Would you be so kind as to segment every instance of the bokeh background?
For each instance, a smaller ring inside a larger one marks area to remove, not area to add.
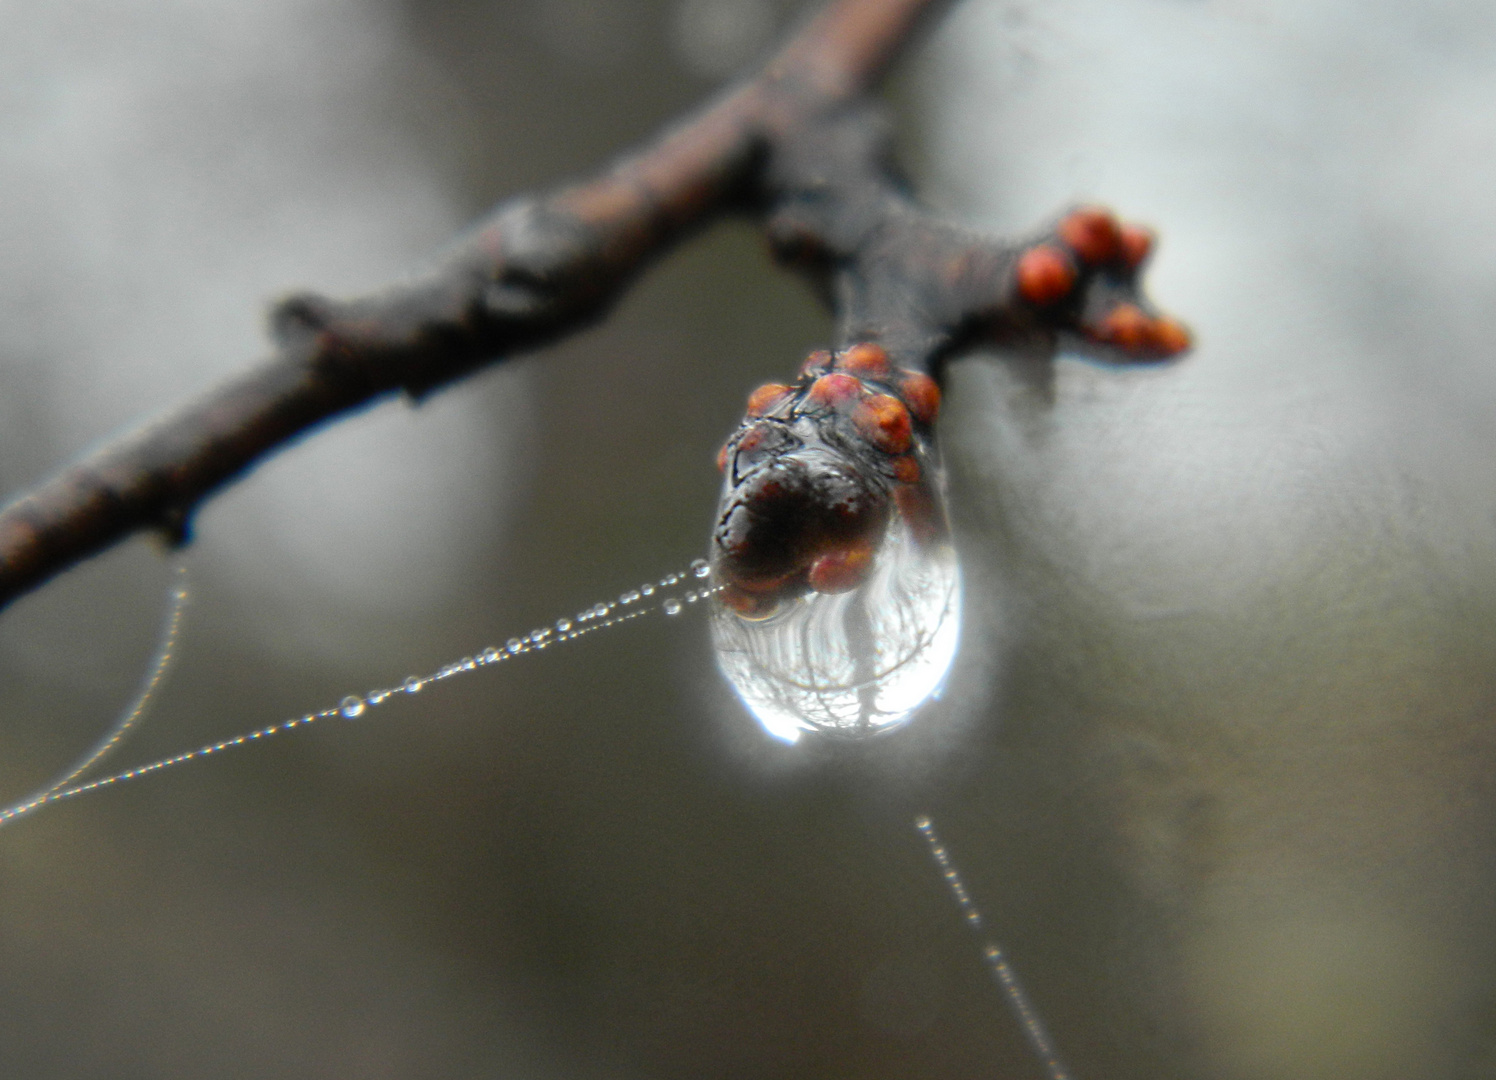
[[[0,1073],[27,1078],[1041,1077],[910,824],[930,811],[1078,1076],[1310,1080],[1496,1077],[1496,423],[1496,201],[1496,8],[1409,0],[966,0],[894,80],[905,159],[931,203],[959,218],[1021,234],[1078,200],[1100,199],[1163,230],[1151,291],[1196,327],[1201,347],[1167,370],[983,354],[953,365],[943,430],[969,595],[964,650],[946,698],[903,732],[867,746],[782,746],[763,737],[716,677],[702,619],[647,620],[325,726],[50,809],[0,833]],[[11,491],[263,355],[265,305],[294,288],[354,294],[411,271],[496,199],[589,169],[743,68],[799,13],[785,0],[58,0],[0,7],[0,478]],[[702,551],[717,491],[711,458],[750,388],[825,342],[829,324],[799,285],[772,269],[754,229],[730,222],[694,240],[644,279],[606,324],[558,348],[481,374],[415,407],[391,401],[291,448],[204,509],[188,559],[195,588],[181,660],[153,716],[120,760],[142,761],[389,685],[679,568]],[[84,566],[0,617],[0,786],[19,797],[90,744],[137,682],[157,634],[169,564],[144,540]]]

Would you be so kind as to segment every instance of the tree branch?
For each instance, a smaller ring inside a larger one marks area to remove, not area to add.
[[[759,73],[587,181],[502,204],[458,243],[443,264],[424,278],[365,299],[338,301],[307,293],[279,304],[271,318],[278,349],[265,363],[46,480],[0,509],[0,606],[138,531],[157,530],[184,544],[195,507],[268,454],[318,425],[398,390],[417,397],[486,365],[542,346],[598,321],[641,269],[693,229],[729,211],[760,214],[781,258],[807,272],[836,307],[842,341],[879,340],[903,366],[935,372],[942,357],[973,334],[1048,335],[1067,330],[1141,358],[1173,355],[1187,342],[1177,324],[1153,317],[1136,295],[1136,260],[1102,244],[1090,255],[1064,234],[1025,244],[1003,244],[931,218],[912,202],[892,170],[885,124],[867,96],[924,19],[944,0],[835,0],[807,24]]]

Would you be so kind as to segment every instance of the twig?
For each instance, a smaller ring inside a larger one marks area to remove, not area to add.
[[[195,507],[270,453],[319,424],[399,390],[416,397],[484,366],[540,347],[598,321],[641,269],[693,229],[726,212],[762,215],[778,254],[813,276],[838,312],[842,339],[881,341],[904,367],[929,370],[971,333],[1049,335],[1067,328],[1140,357],[1171,355],[1184,347],[1183,329],[1147,314],[1135,293],[1136,261],[1108,249],[1093,259],[1073,243],[1002,244],[930,218],[907,197],[891,167],[884,122],[867,97],[923,19],[944,5],[942,0],[835,0],[805,26],[761,72],[589,180],[501,205],[464,237],[441,267],[423,278],[362,300],[336,301],[307,293],[279,304],[272,318],[278,349],[265,363],[46,480],[0,509],[0,606],[138,531],[157,530],[184,544]]]

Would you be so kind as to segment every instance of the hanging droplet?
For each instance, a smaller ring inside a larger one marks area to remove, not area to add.
[[[508,640],[506,647],[508,653],[512,655],[517,654],[524,648],[524,644],[519,638],[515,637]]]
[[[651,584],[646,584],[641,587],[640,592],[643,597],[649,597],[653,596],[656,590],[655,586]]]
[[[556,630],[561,633],[565,633],[571,630],[572,626],[572,621],[568,618],[562,617],[557,620],[555,626]]]
[[[339,705],[339,711],[345,719],[356,719],[365,713],[366,705],[365,700],[357,695],[349,695],[342,699]]]
[[[802,378],[798,399],[771,417],[748,419],[728,443],[723,496],[712,548],[713,636],[720,668],[749,709],[772,735],[793,743],[806,731],[856,737],[892,730],[940,693],[957,651],[961,602],[960,572],[944,510],[943,482],[930,427],[936,404],[916,410],[904,400],[911,385],[939,396],[928,376],[881,367],[876,371],[842,363],[853,349],[836,362],[847,370]]]
[[[497,662],[500,658],[500,654],[497,648],[493,646],[489,646],[482,651],[479,658],[481,663],[486,664],[491,664]]]
[[[960,571],[951,545],[920,545],[899,520],[893,521],[879,551],[873,573],[855,590],[835,594],[808,592],[787,603],[766,619],[747,618],[725,604],[717,603],[712,628],[719,666],[752,712],[770,733],[791,743],[806,731],[858,736],[889,730],[903,723],[941,690],[957,650],[961,599]]]
[[[682,604],[677,598],[667,598],[663,604],[663,611],[668,616],[674,616],[679,614],[682,610]]]
[[[620,603],[624,605],[632,604],[640,599],[641,593],[637,590],[629,590],[620,596]]]
[[[710,574],[711,570],[710,566],[707,560],[699,558],[692,561],[690,568],[693,574],[698,578],[705,578]]]
[[[410,676],[405,679],[402,684],[402,688],[406,694],[413,694],[419,692],[423,687],[424,681],[418,677],[414,676]]]

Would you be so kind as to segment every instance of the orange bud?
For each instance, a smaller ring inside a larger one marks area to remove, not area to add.
[[[1061,238],[1083,261],[1094,265],[1106,262],[1116,257],[1119,253],[1121,242],[1120,228],[1115,218],[1104,207],[1093,207],[1078,208],[1061,221],[1058,232]]]
[[[1111,309],[1096,328],[1094,334],[1098,340],[1118,347],[1128,352],[1136,353],[1143,351],[1152,344],[1153,321],[1135,304],[1119,303]]]
[[[860,402],[852,414],[852,423],[859,433],[873,445],[889,454],[901,454],[909,449],[912,439],[911,421],[908,410],[898,399],[886,394],[875,394]]]
[[[813,383],[806,395],[806,403],[814,407],[829,408],[838,408],[861,397],[865,391],[862,382],[854,376],[839,372],[821,376]]]
[[[836,358],[835,369],[864,378],[880,379],[886,377],[890,371],[889,357],[883,347],[874,343],[861,343],[849,347]]]
[[[728,460],[729,448],[729,444],[724,443],[716,455],[716,463],[718,471],[725,473]]]
[[[933,423],[940,409],[941,392],[934,379],[927,375],[917,372],[905,372],[900,379],[900,390],[903,401],[916,419],[925,424]]]
[[[1028,302],[1038,306],[1046,306],[1054,303],[1068,294],[1076,283],[1076,270],[1069,255],[1051,244],[1040,244],[1023,253],[1016,263],[1016,278],[1019,294]]]
[[[1188,328],[1176,320],[1167,316],[1162,316],[1152,321],[1148,338],[1152,350],[1165,357],[1175,356],[1189,349],[1192,343],[1192,337]]]
[[[759,417],[771,411],[792,393],[791,388],[781,384],[769,383],[760,386],[749,395],[746,413],[748,417]]]

